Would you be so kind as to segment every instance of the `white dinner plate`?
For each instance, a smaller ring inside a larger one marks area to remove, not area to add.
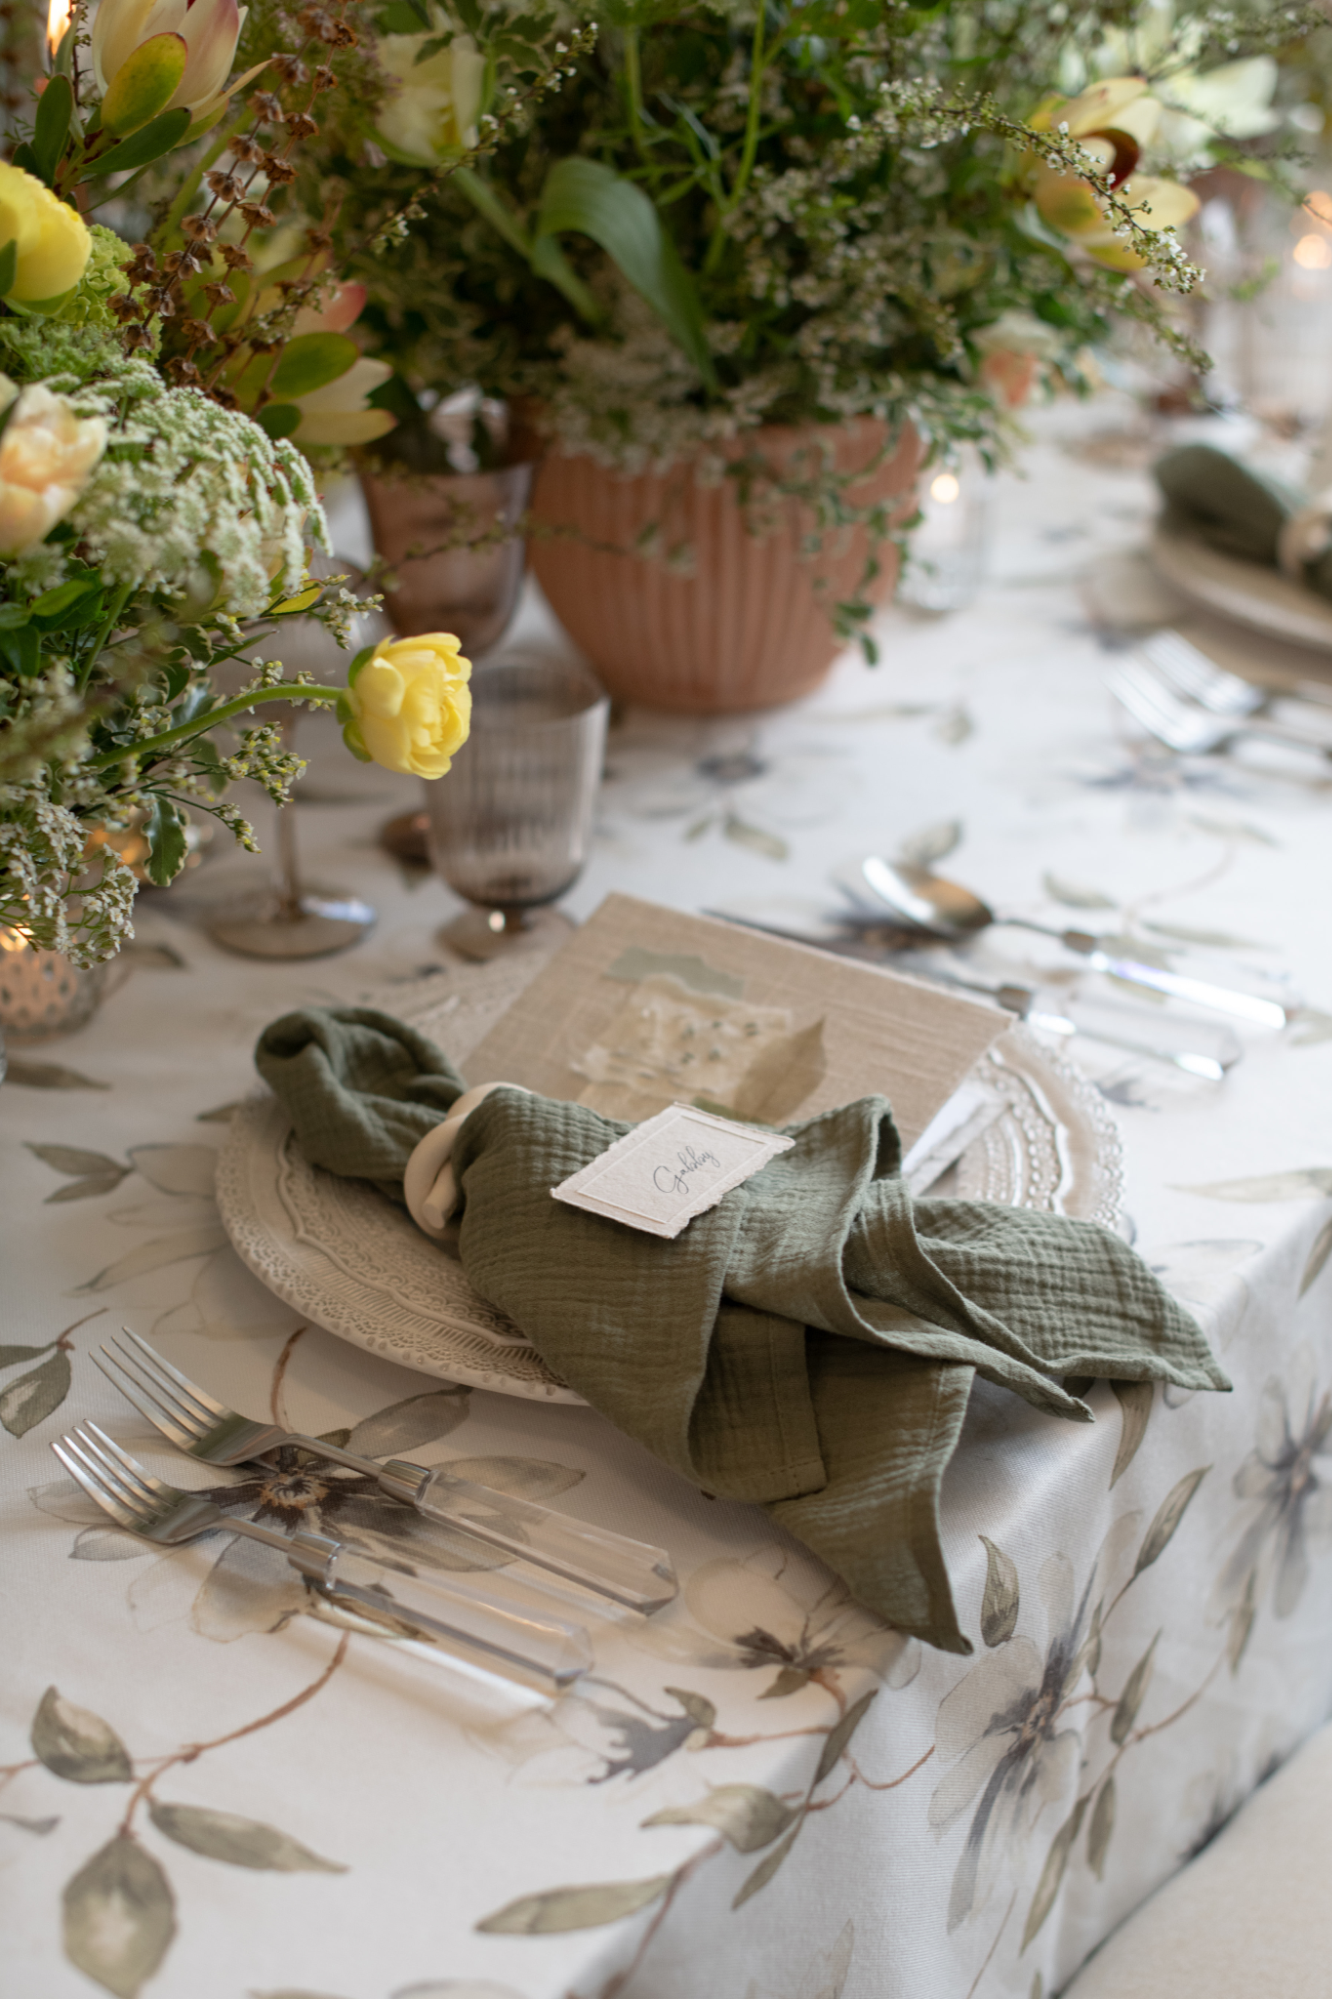
[[[1194,603],[1261,633],[1327,655],[1333,633],[1329,607],[1315,593],[1276,569],[1222,553],[1192,535],[1159,527],[1149,543],[1149,557],[1155,569],[1169,584]]]
[[[352,1343],[433,1376],[542,1402],[581,1403],[583,1399],[559,1380],[519,1330],[477,1296],[457,1262],[417,1229],[405,1212],[368,1183],[341,1178],[306,1163],[278,1100],[265,1092],[237,1109],[219,1160],[216,1200],[231,1241],[250,1271],[300,1314]],[[1045,1048],[1027,1029],[1015,1025],[982,1060],[973,1073],[1003,1100],[1001,1116],[975,1139],[939,1190],[1064,1213],[1116,1227],[1122,1186],[1119,1134],[1101,1097],[1083,1074]],[[459,1065],[536,968],[471,967],[429,982],[429,991],[381,996],[386,1006],[437,1040]]]

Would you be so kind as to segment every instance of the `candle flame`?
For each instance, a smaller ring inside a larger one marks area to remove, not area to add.
[[[53,59],[69,27],[72,15],[72,0],[49,0],[47,30],[47,42]]]

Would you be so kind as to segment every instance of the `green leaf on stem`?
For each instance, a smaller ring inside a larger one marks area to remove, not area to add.
[[[230,1813],[191,1805],[152,1801],[149,1808],[153,1825],[169,1839],[201,1855],[236,1866],[259,1870],[286,1872],[307,1871],[338,1873],[347,1871],[346,1865],[325,1859],[276,1827]]]
[[[282,402],[308,394],[333,382],[349,371],[359,356],[359,348],[347,335],[321,331],[297,336],[287,342],[272,378],[271,387],[275,401]]]
[[[696,367],[708,388],[715,388],[717,378],[707,344],[703,311],[694,284],[647,193],[596,160],[576,156],[556,163],[548,173],[542,190],[538,237],[573,231],[590,236],[615,262],[627,280],[649,304]]]
[[[254,416],[254,420],[269,437],[275,440],[291,436],[299,428],[302,412],[293,402],[275,402],[268,404]]]
[[[1125,1686],[1112,1718],[1110,1733],[1113,1741],[1118,1747],[1123,1747],[1132,1730],[1151,1678],[1155,1648],[1161,1634],[1160,1630],[1154,1637],[1145,1653],[1133,1670]]]
[[[151,163],[173,148],[189,129],[191,114],[186,108],[182,107],[165,111],[88,166],[89,175],[100,175],[135,171]]]
[[[1081,1827],[1088,1803],[1088,1797],[1078,1799],[1070,1816],[1054,1836],[1025,1925],[1020,1950],[1024,1952],[1040,1930],[1053,1906],[1061,1884],[1071,1849]]]
[[[71,131],[74,97],[70,79],[62,74],[50,78],[38,104],[33,131],[32,148],[39,176],[48,186],[54,183],[56,169]]]
[[[818,1786],[831,1772],[846,1749],[853,1735],[876,1696],[877,1689],[872,1689],[853,1705],[827,1735],[817,1768],[812,1789]]]
[[[146,869],[150,879],[156,886],[166,886],[173,880],[184,864],[187,848],[185,827],[180,813],[169,799],[154,797],[153,806],[143,829],[151,847]]]
[[[673,1873],[641,1880],[562,1887],[517,1899],[475,1925],[480,1933],[530,1935],[556,1934],[602,1926],[635,1914],[661,1897],[673,1883]]]
[[[642,1822],[645,1827],[668,1825],[704,1825],[719,1830],[738,1853],[758,1852],[786,1831],[798,1816],[800,1808],[787,1805],[767,1789],[751,1784],[728,1784],[713,1788],[704,1798],[692,1804],[663,1808]]]
[[[18,627],[0,628],[0,657],[22,678],[31,678],[37,674],[40,662],[40,636],[31,624]]]

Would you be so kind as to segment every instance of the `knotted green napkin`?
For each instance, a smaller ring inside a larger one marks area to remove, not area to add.
[[[1228,1388],[1198,1328],[1124,1243],[1099,1225],[985,1202],[913,1198],[900,1174],[901,1148],[888,1102],[873,1096],[788,1129],[796,1144],[668,1241],[553,1200],[551,1190],[629,1129],[582,1106],[498,1087],[463,1122],[452,1157],[463,1198],[459,1255],[475,1290],[521,1328],[557,1374],[670,1467],[712,1493],[762,1504],[891,1624],[952,1652],[970,1651],[957,1620],[939,1539],[939,1493],[977,1372],[1051,1413],[1091,1421],[1091,1411],[1052,1377],[1162,1378],[1186,1389]],[[288,1110],[306,1158],[335,1173],[368,1178],[401,1200],[401,1174],[415,1142],[443,1117],[465,1084],[435,1045],[397,1021],[366,1009],[310,1009],[280,1018],[260,1037],[256,1065]]]

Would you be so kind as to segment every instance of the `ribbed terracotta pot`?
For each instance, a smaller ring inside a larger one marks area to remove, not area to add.
[[[814,556],[802,547],[815,526],[812,511],[794,499],[758,493],[747,515],[762,531],[752,533],[734,476],[705,486],[687,463],[662,474],[619,475],[587,457],[551,455],[542,462],[533,486],[532,514],[540,529],[529,545],[529,562],[559,619],[614,697],[670,711],[700,714],[747,711],[790,701],[819,685],[845,643],[833,630],[832,607],[852,597],[864,572],[868,541],[864,526],[828,531]],[[821,450],[832,446],[839,471],[874,468],[846,491],[856,506],[895,501],[894,519],[911,511],[922,445],[909,425],[879,465],[889,432],[877,419],[859,418],[843,426],[765,427],[718,451],[733,461],[756,449],[786,476],[812,477]],[[896,579],[897,551],[888,540],[879,551],[881,570],[867,594],[877,604],[889,595]],[[637,550],[650,532],[658,550],[692,549],[693,573],[682,574]]]

